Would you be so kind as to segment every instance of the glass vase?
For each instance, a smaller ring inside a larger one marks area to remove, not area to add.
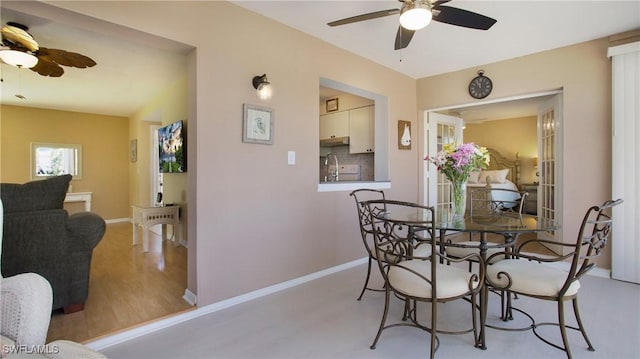
[[[452,186],[452,198],[453,202],[452,207],[452,216],[454,220],[458,220],[463,219],[465,214],[466,208],[466,187],[467,189],[466,182],[451,182]]]

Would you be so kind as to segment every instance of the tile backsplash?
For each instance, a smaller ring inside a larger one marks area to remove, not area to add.
[[[350,154],[348,145],[343,146],[330,147],[331,153],[336,154],[340,165],[351,165],[356,164],[360,165],[361,175],[361,181],[374,181],[374,153]],[[325,156],[321,156],[319,161],[320,171],[320,181],[322,181],[327,173],[327,167],[324,166]],[[334,163],[330,163],[331,166]]]

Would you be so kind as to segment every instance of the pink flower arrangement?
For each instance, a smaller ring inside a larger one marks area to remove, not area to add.
[[[432,157],[427,156],[424,159],[436,165],[439,170],[452,182],[457,183],[462,183],[467,181],[471,171],[475,171],[486,168],[489,163],[489,155],[486,147],[480,147],[472,143],[465,143],[457,145],[453,143],[449,143],[444,145],[442,150]]]

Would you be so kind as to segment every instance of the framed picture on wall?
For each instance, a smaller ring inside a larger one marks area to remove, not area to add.
[[[338,98],[334,98],[332,99],[326,100],[326,112],[338,111]]]
[[[137,139],[134,139],[130,141],[130,162],[137,162]]]
[[[243,135],[242,141],[246,143],[267,144],[269,145],[273,144],[274,109],[246,104],[244,104]]]

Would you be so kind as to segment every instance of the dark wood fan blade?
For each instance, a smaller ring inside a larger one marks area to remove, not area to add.
[[[388,10],[383,10],[370,13],[364,14],[359,15],[330,22],[327,25],[332,27],[363,21],[392,15],[400,13],[400,9],[386,9]]]
[[[56,77],[60,77],[63,75],[64,71],[61,66],[58,65],[45,55],[37,55],[39,61],[31,70],[43,76]]]
[[[41,47],[36,54],[46,56],[54,62],[60,65],[79,68],[85,68],[95,66],[96,62],[92,59],[86,56],[76,53],[58,49],[54,49],[46,48]]]
[[[469,11],[453,7],[436,5],[433,9],[435,10],[434,13],[433,20],[453,25],[482,30],[487,30],[497,22],[495,19]]]
[[[415,32],[414,30],[410,30],[406,29],[399,25],[398,30],[396,36],[394,49],[397,50],[402,49],[407,47],[411,40]]]

